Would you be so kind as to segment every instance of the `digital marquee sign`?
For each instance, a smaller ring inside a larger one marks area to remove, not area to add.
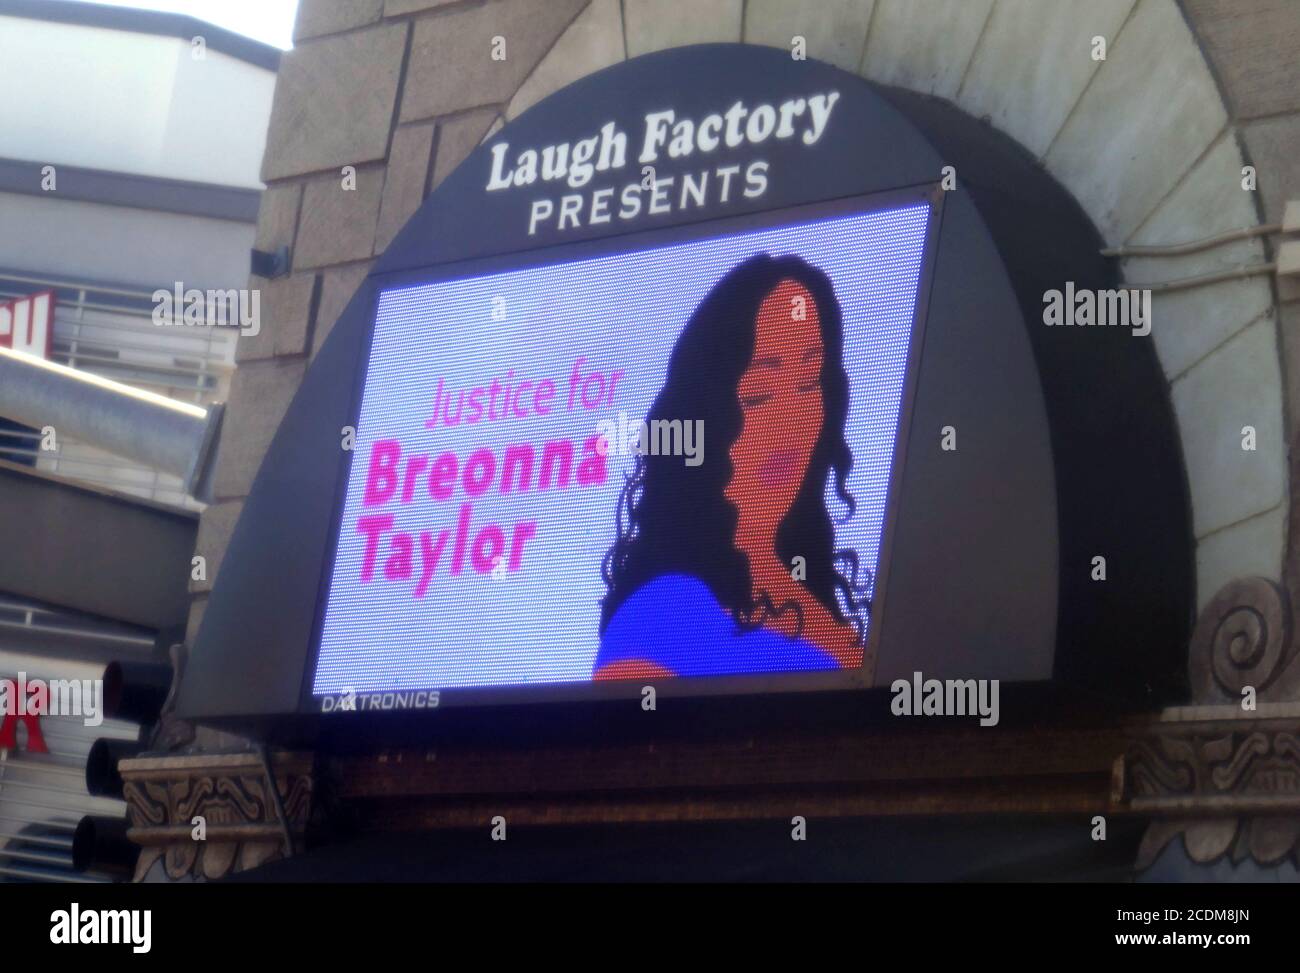
[[[356,431],[327,572],[307,693],[315,709],[424,708],[447,704],[471,690],[595,687],[621,681],[746,687],[755,677],[870,685],[888,554],[888,525],[919,333],[925,271],[936,212],[931,195],[908,191],[784,210],[659,237],[630,236],[591,255],[553,247],[502,268],[459,267],[380,289],[356,413]]]
[[[605,709],[581,703],[673,697],[658,714],[688,732],[698,717],[815,720],[864,701],[876,690],[924,677],[1089,687],[1142,686],[1143,700],[1174,698],[1195,598],[1189,511],[1166,384],[1149,343],[1041,326],[1041,295],[1072,280],[1119,286],[1099,239],[1070,196],[1012,142],[947,106],[762,46],[717,43],[646,54],[583,78],[518,115],[449,171],[384,250],[318,347],[254,479],[190,651],[176,709],[183,718],[293,739],[316,732],[319,712],[456,708],[438,732],[571,732]],[[1115,385],[1147,393],[1077,406],[1078,389]],[[1109,583],[1091,578],[1098,551],[1108,558]],[[1153,486],[1131,489],[1138,468]],[[407,729],[379,719],[380,735]]]

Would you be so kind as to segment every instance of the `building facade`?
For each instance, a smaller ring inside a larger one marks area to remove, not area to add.
[[[157,325],[157,290],[245,288],[262,184],[258,175],[280,51],[186,17],[84,3],[0,2],[0,285],[0,304],[46,294],[52,310],[47,346],[38,351],[50,361],[187,403],[205,406],[226,398],[234,363],[234,337],[230,328]],[[199,503],[187,494],[180,478],[49,430],[4,423],[0,432],[0,464],[8,512],[3,523],[5,582],[0,583],[0,678],[98,680],[109,660],[164,660],[177,620],[112,590],[126,560],[147,554],[152,523],[192,541]],[[0,747],[0,881],[70,881],[74,830],[83,814],[122,816],[123,802],[86,793],[86,756],[96,739],[135,741],[140,726],[120,719],[88,724],[70,714],[41,717],[46,750],[40,753],[20,720],[15,743]],[[136,564],[144,570],[129,583],[146,599],[170,586],[149,581],[165,565]]]
[[[1094,752],[1077,751],[1074,771],[1106,780],[1097,801],[1148,826],[1133,867],[1159,879],[1221,872],[1295,878],[1294,842],[1300,832],[1293,733],[1300,697],[1291,620],[1300,604],[1300,552],[1294,521],[1294,438],[1300,413],[1300,348],[1294,337],[1300,294],[1282,229],[1300,183],[1300,17],[1290,0],[1119,0],[1062,4],[1028,0],[831,0],[700,0],[685,7],[670,0],[492,0],[486,4],[417,0],[302,0],[294,50],[281,64],[261,170],[266,185],[255,234],[258,249],[289,248],[290,272],[272,281],[259,280],[266,320],[260,337],[238,340],[213,502],[202,515],[197,552],[209,563],[209,582],[194,584],[188,639],[193,644],[231,535],[281,418],[335,322],[374,264],[430,193],[484,140],[567,84],[640,55],[703,43],[746,44],[800,52],[881,85],[937,99],[1010,138],[1073,197],[1109,248],[1117,248],[1124,281],[1153,291],[1155,347],[1176,421],[1191,508],[1197,621],[1188,649],[1186,704],[1155,714],[1137,738],[1119,730]],[[170,877],[223,874],[236,859],[183,853],[165,869]],[[198,740],[213,753],[240,751],[240,738],[200,728]],[[1198,241],[1248,230],[1215,246],[1156,256],[1141,249]],[[1266,775],[1238,772],[1258,745],[1275,761]],[[1257,690],[1263,711],[1243,714],[1235,695],[1244,684]],[[996,812],[1020,806],[989,799],[958,810]],[[918,813],[918,800],[882,803],[883,813]],[[1079,389],[1079,409],[1107,389]],[[1088,803],[1061,799],[1061,810],[1080,814]],[[1227,798],[1232,813],[1209,813],[1218,798]],[[1001,774],[1019,776],[1014,758]]]

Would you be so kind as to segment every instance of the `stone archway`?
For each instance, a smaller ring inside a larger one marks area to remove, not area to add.
[[[663,0],[592,0],[520,86],[503,113],[510,120],[557,88],[626,57],[696,42],[739,41],[788,49],[801,36],[808,54],[881,83],[945,100],[1017,140],[1072,194],[1111,247],[1157,246],[1200,240],[1265,222],[1258,193],[1246,188],[1245,139],[1183,6],[1173,0],[1102,0],[1086,4],[1045,4],[1027,0],[831,0],[816,12],[778,0],[704,0],[689,19],[673,20]],[[1153,339],[1175,411],[1191,497],[1196,553],[1198,627],[1188,654],[1195,701],[1235,704],[1235,684],[1254,683],[1265,700],[1293,699],[1298,681],[1289,623],[1297,602],[1296,544],[1289,542],[1288,429],[1278,291],[1266,272],[1153,294]],[[1156,787],[1155,801],[1187,799],[1194,805],[1214,788],[1201,785],[1214,767],[1237,767],[1231,786],[1246,807],[1273,785],[1253,779],[1257,763],[1247,753],[1263,736],[1239,720],[1220,724],[1187,724],[1180,733],[1148,736],[1116,768],[1125,800],[1142,792],[1135,774],[1189,776],[1191,786]],[[1162,850],[1176,863],[1182,851],[1167,842],[1184,834],[1188,866],[1229,856],[1269,864],[1291,854],[1297,829],[1292,818],[1158,819],[1145,840],[1139,865],[1146,868]],[[1130,285],[1155,285],[1267,263],[1271,253],[1259,236],[1176,257],[1125,257],[1120,270]],[[1287,748],[1288,731],[1263,728],[1269,747]],[[1096,38],[1105,38],[1105,60],[1092,59]]]
[[[667,0],[499,0],[488,3],[400,0],[341,6],[304,0],[294,50],[282,67],[263,174],[269,185],[259,222],[258,247],[290,246],[293,273],[267,285],[268,341],[242,349],[223,444],[218,501],[204,515],[200,543],[215,572],[261,456],[308,363],[375,258],[421,201],[492,128],[570,82],[629,57],[669,47],[715,41],[754,43],[787,49],[794,35],[805,36],[807,54],[875,80],[944,99],[1019,141],[1073,194],[1111,246],[1182,242],[1261,222],[1259,201],[1240,184],[1248,153],[1272,150],[1274,163],[1292,146],[1283,133],[1300,118],[1294,75],[1276,69],[1272,89],[1242,93],[1231,85],[1249,51],[1227,72],[1200,49],[1213,20],[1219,44],[1235,11],[1216,0],[1096,0],[1070,5],[1021,0],[694,0],[687,19]],[[1286,546],[1288,489],[1285,412],[1300,396],[1285,397],[1277,310],[1294,318],[1298,304],[1280,305],[1267,276],[1252,277],[1156,296],[1154,341],[1177,413],[1190,484],[1198,549],[1198,605],[1204,610],[1235,579],[1258,575],[1276,582],[1298,545]],[[1182,278],[1267,259],[1258,239],[1173,259],[1125,261],[1125,276],[1139,283]],[[1251,38],[1279,36],[1267,49],[1293,59],[1294,35],[1279,31],[1275,0],[1242,19]],[[510,27],[510,61],[485,65],[480,55],[502,24]],[[357,165],[357,193],[338,193],[338,168]],[[1289,848],[1290,831],[1259,845],[1261,861]],[[206,585],[195,588],[191,639],[206,606]],[[1249,754],[1251,726],[1241,726],[1230,754]],[[1192,652],[1211,650],[1219,627],[1199,632]],[[1258,449],[1241,450],[1241,429],[1254,426]],[[1268,600],[1272,586],[1249,583],[1247,597]],[[1097,35],[1108,41],[1105,62],[1090,57]],[[1281,192],[1275,163],[1270,215]],[[1269,739],[1284,747],[1294,722]],[[220,747],[221,737],[205,730],[200,742]],[[1181,723],[1189,740],[1206,727]],[[1296,686],[1274,686],[1275,697],[1296,693]],[[1271,141],[1257,137],[1265,116]],[[1211,755],[1194,772],[1224,758]]]
[[[779,0],[705,0],[694,5],[692,18],[673,18],[663,0],[592,0],[521,84],[503,112],[507,121],[578,77],[635,55],[696,42],[739,41],[789,49],[795,36],[805,38],[807,54],[875,80],[946,100],[1018,140],[1072,193],[1111,246],[1179,243],[1261,223],[1254,192],[1242,190],[1244,153],[1210,67],[1175,0],[1103,0],[1086,4],[1045,4],[1027,0],[941,0],[924,4],[893,0],[837,0],[818,4],[816,14]],[[1177,415],[1191,493],[1197,550],[1197,603],[1201,609],[1233,578],[1252,576],[1281,580],[1287,527],[1287,479],[1283,392],[1273,288],[1267,275],[1154,294],[1154,339]],[[1250,239],[1178,258],[1126,258],[1122,273],[1134,285],[1176,280],[1266,261],[1263,242]],[[1094,37],[1106,38],[1106,60],[1093,60]],[[1242,449],[1243,429],[1255,430],[1255,451]]]

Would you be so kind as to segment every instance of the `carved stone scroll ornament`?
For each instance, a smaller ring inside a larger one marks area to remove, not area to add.
[[[1209,863],[1228,853],[1234,865],[1249,856],[1262,865],[1273,865],[1294,854],[1296,837],[1300,834],[1300,738],[1294,721],[1286,720],[1179,721],[1154,726],[1132,742],[1122,761],[1120,803],[1133,812],[1150,814],[1155,818],[1140,847],[1138,868],[1146,868],[1173,837],[1183,833],[1185,848],[1194,862]]]
[[[286,848],[284,824],[277,813],[260,757],[253,753],[144,756],[119,762],[130,821],[129,838],[142,847],[134,879],[139,882],[161,858],[168,879],[217,879],[293,853]],[[312,803],[312,756],[308,754],[279,754],[271,760],[293,843],[305,828]],[[203,837],[198,839],[196,819],[203,819]]]
[[[1205,865],[1225,857],[1235,865],[1249,859],[1265,867],[1300,858],[1300,719],[1287,706],[1300,707],[1300,672],[1291,638],[1291,617],[1285,593],[1278,585],[1264,578],[1244,578],[1225,585],[1202,612],[1191,641],[1188,663],[1194,706],[1165,713],[1165,719],[1147,726],[1131,743],[1117,767],[1119,804],[1153,817],[1139,849],[1136,868],[1147,869],[1171,841],[1181,835],[1189,859]],[[1245,687],[1253,687],[1260,709],[1250,710],[1242,706]]]
[[[1291,622],[1286,596],[1278,585],[1264,578],[1252,577],[1232,581],[1221,589],[1202,612],[1192,637],[1189,655],[1189,674],[1195,703],[1241,703],[1243,688],[1253,687],[1259,700],[1300,700],[1300,666],[1296,665],[1290,630]]]

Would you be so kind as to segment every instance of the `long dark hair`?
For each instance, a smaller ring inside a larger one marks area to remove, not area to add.
[[[616,539],[602,561],[602,576],[608,590],[602,602],[601,631],[631,594],[658,575],[681,573],[701,579],[744,630],[759,627],[765,620],[794,610],[802,633],[803,613],[793,601],[777,607],[766,596],[754,601],[748,558],[733,545],[738,513],[723,495],[733,473],[729,452],[744,423],[736,388],[753,355],[757,315],[762,301],[780,281],[792,278],[808,290],[816,305],[824,349],[820,376],[825,419],[799,492],[776,532],[775,552],[788,566],[797,555],[805,559],[806,577],[801,583],[839,622],[852,621],[863,644],[870,608],[855,551],[835,549],[834,527],[825,502],[826,478],[833,472],[835,491],[852,517],[857,505],[845,486],[854,460],[845,438],[849,383],[843,364],[842,321],[838,302],[827,275],[796,257],[758,254],[734,268],[714,286],[692,314],[671,355],[664,385],[645,420],[703,420],[703,463],[689,467],[680,456],[638,454],[633,472],[626,475],[616,512]]]

